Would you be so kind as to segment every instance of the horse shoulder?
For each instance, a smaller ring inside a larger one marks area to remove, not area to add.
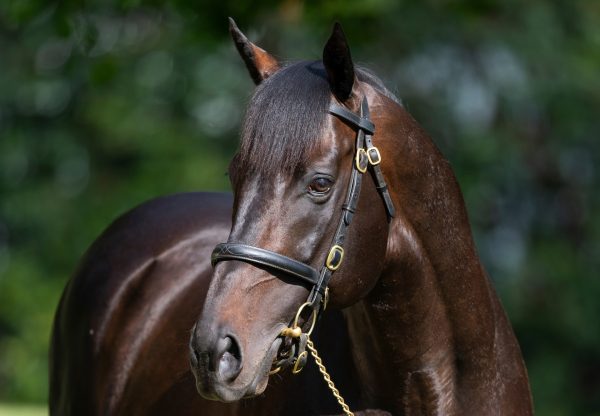
[[[119,218],[105,230],[86,252],[76,272],[65,289],[55,318],[50,359],[50,405],[52,415],[115,413],[127,401],[126,396],[135,395],[136,415],[145,396],[148,406],[179,381],[175,378],[188,377],[187,344],[190,329],[201,310],[211,274],[210,253],[215,244],[225,239],[229,230],[231,214],[231,195],[215,193],[185,193],[158,198],[142,204]]]

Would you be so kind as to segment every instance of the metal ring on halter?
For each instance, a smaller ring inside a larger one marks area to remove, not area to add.
[[[292,374],[297,374],[303,369],[305,364],[306,364],[306,359],[308,355],[308,351],[303,351],[298,357],[296,361],[292,370]],[[302,365],[301,367],[299,366]]]
[[[285,336],[289,336],[293,338],[298,338],[302,333],[298,325],[298,321],[301,314],[304,308],[308,306],[310,307],[311,303],[307,302],[302,304],[298,310],[294,319],[292,326],[282,330],[281,335]],[[313,308],[312,313],[312,320],[311,325],[309,329],[306,333],[306,335],[310,335],[314,329],[316,323],[317,317],[317,313]]]
[[[305,302],[305,303],[301,305],[297,312],[293,323],[293,327],[298,327],[298,321],[300,316],[303,309],[308,306],[311,307],[311,303],[307,302]],[[309,337],[314,329],[316,323],[317,315],[316,311],[313,308],[312,313],[312,321],[311,325],[309,329],[306,333]]]
[[[281,366],[277,366],[276,368],[270,370],[268,374],[271,375],[277,374],[280,370],[281,372],[282,367]]]

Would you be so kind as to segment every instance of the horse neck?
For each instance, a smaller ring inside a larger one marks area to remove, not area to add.
[[[388,161],[384,168],[398,213],[391,223],[384,270],[377,284],[367,297],[346,312],[349,330],[355,343],[355,357],[367,400],[382,402],[399,413],[408,412],[413,404],[417,408],[430,407],[431,414],[463,412],[466,408],[456,402],[456,397],[465,395],[460,386],[469,386],[471,397],[470,410],[481,411],[486,407],[495,405],[488,391],[498,378],[498,359],[516,360],[510,369],[524,375],[519,349],[497,298],[482,268],[475,249],[461,192],[449,165],[434,145],[408,114],[399,109],[400,124],[385,126],[391,118],[384,119],[378,126],[380,130],[400,132],[404,140],[393,144],[383,139],[378,144]],[[396,392],[387,396],[390,386]]]

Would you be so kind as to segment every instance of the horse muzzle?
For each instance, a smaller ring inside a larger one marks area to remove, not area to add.
[[[267,386],[269,373],[274,358],[281,345],[281,338],[275,338],[262,357],[257,360],[248,360],[245,356],[243,348],[236,335],[226,330],[219,331],[217,337],[211,337],[209,331],[199,331],[195,326],[190,342],[190,363],[192,371],[196,379],[196,387],[200,395],[206,399],[227,402],[232,402],[245,397],[252,397],[262,393]]]

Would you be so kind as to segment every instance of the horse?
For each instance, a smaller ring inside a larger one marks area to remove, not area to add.
[[[345,34],[336,23],[320,60],[283,64],[252,42],[230,21],[231,36],[257,87],[247,109],[239,149],[228,168],[234,195],[195,193],[160,198],[140,206],[113,223],[90,248],[61,298],[53,330],[50,373],[50,414],[220,414],[339,414],[338,401],[346,414],[417,414],[532,414],[531,394],[519,346],[498,298],[477,256],[462,196],[451,167],[427,135],[377,77],[365,69],[354,66]],[[335,401],[318,373],[330,374],[340,388]],[[307,364],[307,349],[317,357],[316,346],[327,363]]]
[[[230,401],[262,393],[268,384],[269,371],[287,343],[296,346],[288,365],[303,359],[302,333],[308,338],[317,318],[332,309],[343,310],[363,401],[367,407],[397,414],[532,414],[531,395],[520,349],[504,311],[476,253],[462,195],[449,164],[423,130],[376,77],[353,64],[347,40],[340,25],[336,24],[319,60],[281,66],[273,56],[252,44],[233,28],[235,42],[257,86],[246,113],[239,151],[229,168],[234,194],[232,227],[226,243],[218,245],[211,258],[215,268],[203,309],[191,338],[191,360],[199,392],[206,398]],[[298,318],[307,312],[304,322]]]

